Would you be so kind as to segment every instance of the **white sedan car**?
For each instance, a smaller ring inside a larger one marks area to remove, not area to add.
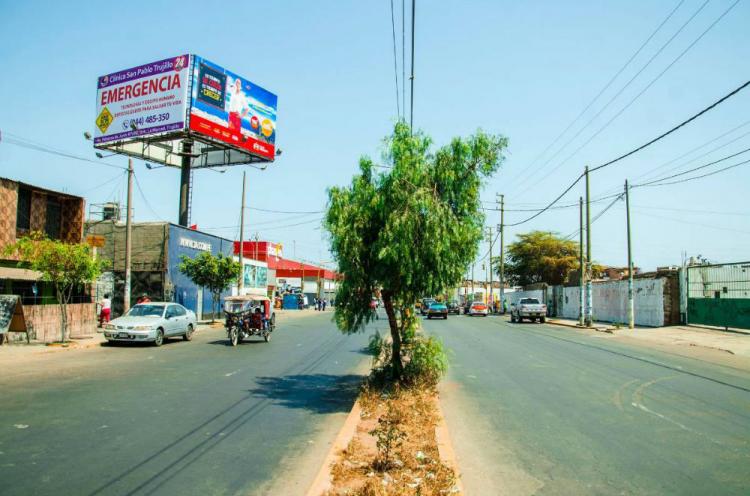
[[[110,342],[151,342],[157,346],[161,346],[165,339],[172,337],[181,337],[187,341],[191,341],[196,325],[196,317],[194,313],[179,304],[167,302],[150,302],[135,305],[124,315],[111,321],[104,326],[104,336]]]

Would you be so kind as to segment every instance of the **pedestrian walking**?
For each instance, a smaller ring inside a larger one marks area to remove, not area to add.
[[[327,300],[324,298],[322,302],[322,311],[325,311],[327,303]]]
[[[100,309],[99,323],[99,327],[104,327],[102,326],[110,321],[111,313],[111,303],[110,294],[106,293],[100,301],[101,311]]]

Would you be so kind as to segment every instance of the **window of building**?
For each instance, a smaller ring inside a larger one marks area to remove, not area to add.
[[[17,236],[19,237],[27,233],[30,229],[31,205],[31,191],[24,188],[19,188],[18,192],[17,215],[16,224]]]
[[[56,198],[48,196],[46,204],[46,211],[45,232],[48,237],[52,239],[60,239],[61,233],[61,221],[62,209],[60,201]]]

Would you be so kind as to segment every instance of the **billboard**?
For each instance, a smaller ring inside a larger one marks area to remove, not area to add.
[[[198,56],[193,56],[192,69],[192,90],[189,119],[189,129],[193,132],[204,135],[268,160],[274,160],[275,153],[277,96],[252,82]]]
[[[185,129],[188,101],[187,91],[190,74],[190,55],[181,55],[102,76],[98,79],[94,143],[99,144],[161,134]]]

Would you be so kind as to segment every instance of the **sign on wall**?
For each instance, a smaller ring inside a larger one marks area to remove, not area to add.
[[[193,55],[193,76],[189,124],[190,130],[221,141],[242,149],[254,155],[273,161],[275,154],[277,96],[245,78],[238,75],[200,57]]]
[[[98,79],[94,143],[98,144],[160,134],[184,129],[188,105],[187,89],[189,81],[190,55],[181,55],[159,61],[105,75]]]

